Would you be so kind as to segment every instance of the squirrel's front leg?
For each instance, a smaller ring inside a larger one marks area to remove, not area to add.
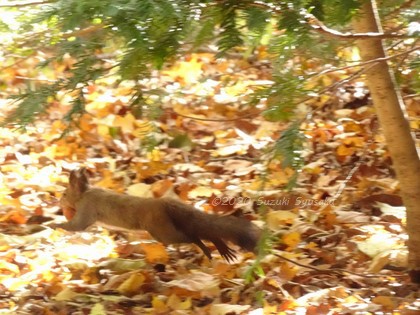
[[[96,221],[96,217],[95,213],[87,211],[85,211],[78,209],[80,210],[76,210],[76,212],[73,218],[69,221],[64,223],[51,225],[51,227],[56,228],[62,228],[69,231],[82,231],[89,227],[89,226],[94,224]]]

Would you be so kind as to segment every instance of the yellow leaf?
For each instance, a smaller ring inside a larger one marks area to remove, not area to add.
[[[165,303],[160,297],[156,296],[154,296],[152,300],[152,305],[154,312],[154,314],[164,314],[168,312],[169,310]]]
[[[287,224],[293,224],[296,219],[299,218],[297,214],[290,211],[283,211],[279,210],[281,211],[270,211],[267,215],[267,224],[270,229],[274,230],[278,230],[283,227]]]
[[[59,301],[68,301],[73,299],[80,295],[79,294],[69,288],[65,288],[55,296],[54,300]]]
[[[135,121],[135,130],[131,133],[136,137],[142,139],[144,138],[153,131],[153,125],[148,121]]]
[[[145,280],[145,276],[140,272],[136,272],[138,273],[134,273],[120,285],[116,290],[122,294],[130,296],[138,292],[140,288],[143,284]]]
[[[384,309],[388,310],[392,310],[394,309],[398,306],[396,302],[392,297],[388,296],[377,296],[372,299],[372,301],[373,303],[381,305]]]
[[[192,54],[189,59],[189,60],[177,62],[171,69],[163,72],[165,74],[171,77],[173,80],[182,81],[188,84],[192,83],[197,82],[200,77],[202,73],[202,67],[203,63],[199,59],[197,54]]]
[[[158,162],[162,160],[162,154],[160,150],[156,148],[149,152],[147,154],[147,158],[152,161],[154,162]]]
[[[295,266],[286,262],[281,264],[281,269],[280,273],[282,278],[286,280],[290,280],[294,278],[296,275],[298,271],[298,268]]]
[[[95,126],[96,125],[92,123],[92,116],[87,114],[85,114],[81,116],[78,122],[79,124],[79,128],[83,131],[88,131],[92,130]]]
[[[285,245],[286,244],[288,246],[287,250],[291,250],[297,247],[301,240],[301,236],[300,233],[296,232],[293,232],[283,235],[282,239]]]
[[[109,126],[105,125],[97,125],[97,129],[98,135],[106,139],[110,139],[112,138],[110,132]]]
[[[318,248],[318,244],[317,244],[313,242],[309,242],[305,247],[305,248],[310,249],[316,249]]]
[[[0,269],[3,272],[7,271],[7,273],[11,273],[9,272],[16,274],[20,273],[19,267],[15,264],[4,261],[0,261]]]
[[[279,307],[278,303],[269,304],[265,299],[263,302],[263,314],[278,314]]]
[[[121,191],[125,188],[123,188],[123,183],[119,182],[114,179],[114,175],[113,172],[108,169],[106,170],[104,170],[102,176],[102,180],[101,180],[95,184],[95,185],[99,187],[104,188]]]
[[[183,302],[177,295],[173,294],[168,298],[167,305],[168,306],[173,310],[189,310],[191,307],[192,306],[191,299],[190,297],[187,297]]]
[[[24,214],[21,211],[17,210],[11,210],[4,215],[0,217],[0,222],[4,222],[16,224],[25,224],[27,220],[27,219]]]
[[[293,172],[290,172],[290,169],[284,169],[286,170],[281,170],[273,172],[270,176],[270,184],[274,186],[281,186],[286,184],[289,182],[290,178],[293,174]]]
[[[362,147],[365,145],[365,142],[363,138],[361,137],[349,137],[344,139],[343,140],[343,144],[351,146]]]
[[[343,124],[344,130],[346,132],[353,132],[358,133],[363,132],[363,129],[360,124],[357,123],[353,121],[350,121]]]
[[[104,315],[108,314],[106,310],[106,309],[102,303],[96,303],[92,308],[89,315]]]
[[[134,129],[135,118],[130,112],[123,117],[121,116],[115,116],[113,124],[113,127],[120,127],[123,132],[126,133],[132,133]]]
[[[168,169],[172,167],[172,165],[161,161],[151,161],[147,163],[140,162],[135,165],[135,168],[138,178],[141,179],[147,178],[155,175],[160,174],[158,175],[166,174]]]
[[[239,81],[234,85],[225,87],[224,91],[228,94],[234,96],[245,94],[248,88],[248,84],[247,83],[243,81]]]
[[[348,147],[342,144],[339,146],[336,151],[338,156],[348,156],[352,155],[355,151],[356,150],[352,147]]]

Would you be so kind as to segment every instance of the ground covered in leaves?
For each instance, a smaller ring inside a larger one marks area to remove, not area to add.
[[[0,313],[9,314],[329,314],[417,314],[420,308],[416,287],[411,285],[405,271],[407,254],[405,244],[405,210],[398,195],[398,187],[365,85],[359,80],[337,84],[353,70],[327,75],[315,83],[326,85],[325,94],[311,97],[296,107],[301,131],[307,141],[299,154],[306,162],[292,191],[285,190],[295,173],[292,169],[282,167],[281,161],[273,158],[271,148],[289,124],[269,121],[262,118],[265,103],[250,108],[245,105],[255,86],[272,82],[266,63],[224,59],[215,62],[212,54],[195,54],[142,82],[143,88],[165,90],[160,98],[150,98],[147,110],[159,118],[155,120],[142,118],[127,105],[133,95],[134,84],[117,84],[117,78],[109,77],[91,84],[84,93],[88,103],[86,112],[70,125],[63,120],[71,105],[71,95],[63,94],[59,100],[52,100],[48,113],[23,132],[9,128],[0,128]],[[270,253],[265,256],[239,252],[235,263],[227,264],[214,250],[211,262],[194,246],[163,247],[144,233],[118,233],[94,226],[82,234],[49,229],[48,224],[65,220],[57,203],[67,183],[68,171],[82,165],[87,167],[96,186],[136,195],[152,197],[170,196],[179,198],[203,210],[225,215],[242,215],[262,226],[266,225],[273,236]],[[35,72],[31,58],[2,72],[1,79],[8,88],[2,93],[1,116],[10,109],[6,94],[14,92],[27,80],[55,79],[61,67],[70,66],[75,61],[70,59],[46,73]],[[407,100],[410,117],[419,119],[412,100]],[[419,120],[412,119],[412,128],[419,128]]]

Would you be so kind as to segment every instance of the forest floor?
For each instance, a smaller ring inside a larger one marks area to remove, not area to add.
[[[214,61],[211,54],[194,54],[141,83],[143,89],[162,92],[149,97],[144,107],[133,109],[128,106],[136,86],[128,83],[118,84],[117,77],[107,77],[86,87],[86,112],[69,125],[63,118],[70,108],[73,95],[65,94],[51,101],[48,111],[23,131],[8,127],[0,128],[0,314],[335,314],[420,314],[418,288],[410,283],[405,269],[407,260],[405,214],[391,162],[366,88],[360,78],[338,86],[295,106],[299,129],[305,140],[301,152],[294,152],[305,162],[292,189],[287,190],[296,172],[272,156],[280,135],[290,127],[290,122],[268,122],[262,115],[264,104],[253,107],[246,105],[254,86],[273,82],[265,63],[230,60]],[[236,260],[229,265],[214,250],[211,262],[193,245],[163,247],[146,233],[118,233],[99,227],[76,233],[48,228],[48,223],[65,221],[58,202],[67,184],[69,171],[81,166],[87,167],[96,186],[145,197],[172,196],[194,205],[201,210],[224,215],[241,215],[266,228],[273,237],[268,255],[259,255],[238,251]],[[11,108],[4,95],[15,92],[29,80],[57,77],[62,65],[58,65],[48,73],[37,74],[31,58],[2,72],[0,77],[5,86],[0,105],[0,119]],[[327,87],[352,74],[350,70],[339,75],[325,75],[317,84]],[[418,130],[420,113],[411,98],[407,102],[412,127]]]

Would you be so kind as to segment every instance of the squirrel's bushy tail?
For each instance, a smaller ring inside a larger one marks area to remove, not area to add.
[[[186,210],[186,205],[180,202],[173,202],[166,202],[168,209],[168,214],[175,226],[177,226],[193,239],[207,240],[212,242],[229,241],[248,251],[255,252],[255,250],[262,232],[256,225],[245,219],[232,216],[221,216],[209,214],[200,211],[191,206]]]

